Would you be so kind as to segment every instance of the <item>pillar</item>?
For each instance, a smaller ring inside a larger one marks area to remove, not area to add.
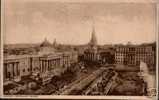
[[[11,63],[10,62],[11,74],[12,79],[14,76],[13,71],[14,73],[13,64]]]
[[[13,78],[15,75],[15,66],[13,61],[12,63],[12,68]]]
[[[55,67],[55,59],[53,59],[53,67]]]
[[[17,66],[16,62],[14,64],[15,68],[14,69],[15,75],[17,78]]]
[[[43,59],[42,62],[42,72],[44,72],[45,63]]]
[[[50,59],[48,62],[48,69],[50,72]]]
[[[45,73],[47,70],[47,60],[45,60]]]
[[[47,67],[46,63],[46,59],[44,62],[45,67],[44,65],[44,72],[46,72],[46,65]]]
[[[40,72],[42,72],[42,67],[43,65],[42,60],[40,60]]]
[[[59,58],[57,58],[57,66],[59,66]]]
[[[10,78],[14,77],[13,76],[13,68],[12,63],[9,63],[9,67],[7,68],[9,68]]]
[[[19,64],[20,63],[16,62],[17,68],[17,76],[20,76],[20,71]]]
[[[56,68],[56,59],[54,59],[54,65]]]
[[[52,68],[52,58],[50,61],[50,71]]]
[[[3,68],[4,68],[3,72],[4,70],[4,79],[8,78],[7,77],[7,63],[5,63]]]
[[[48,62],[49,64],[48,60],[46,61],[47,65],[47,72],[49,70],[49,66]]]
[[[52,69],[55,65],[54,59],[53,58],[52,61]]]

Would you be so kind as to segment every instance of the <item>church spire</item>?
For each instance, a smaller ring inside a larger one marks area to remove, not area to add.
[[[92,33],[91,37],[90,44],[93,46],[97,45],[97,39],[95,33],[94,22],[92,28]]]

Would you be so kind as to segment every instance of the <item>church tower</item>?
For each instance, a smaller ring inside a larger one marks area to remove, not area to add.
[[[97,45],[97,38],[96,38],[94,25],[93,25],[91,37],[91,39],[89,43],[90,46],[92,47],[96,47]]]
[[[96,39],[94,24],[92,28],[91,38],[88,44],[88,49],[85,50],[84,55],[84,59],[87,63],[87,61],[94,63],[97,63],[99,59],[99,56],[97,44],[97,37]]]

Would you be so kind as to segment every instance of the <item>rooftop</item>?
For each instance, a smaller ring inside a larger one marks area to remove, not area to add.
[[[44,40],[40,45],[40,47],[49,47],[53,45],[47,40],[47,39],[46,37]]]

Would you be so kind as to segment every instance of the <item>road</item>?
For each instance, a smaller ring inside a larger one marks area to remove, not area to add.
[[[63,95],[76,94],[80,93],[84,88],[86,88],[89,84],[90,86],[90,82],[91,84],[96,78],[100,76],[105,69],[106,68],[99,68],[99,69],[95,71],[86,77],[82,77],[82,78],[75,81],[76,82],[71,83],[71,85],[70,85],[62,91],[63,92],[59,94]]]

